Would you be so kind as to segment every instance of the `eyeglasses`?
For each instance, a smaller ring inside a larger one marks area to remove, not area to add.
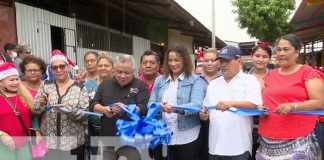
[[[29,69],[24,72],[31,74],[29,73],[36,73],[40,71],[39,69]]]
[[[57,71],[58,69],[62,70],[62,71],[66,69],[67,64],[62,64],[60,65],[55,65],[51,66],[51,68],[53,71]]]

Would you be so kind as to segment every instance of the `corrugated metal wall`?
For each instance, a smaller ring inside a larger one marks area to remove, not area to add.
[[[83,68],[84,64],[83,61],[83,57],[86,52],[91,50],[99,52],[100,50],[89,49],[87,48],[76,47],[76,19],[67,17],[52,13],[48,11],[19,3],[15,3],[16,9],[17,35],[18,39],[18,43],[23,42],[27,42],[32,46],[34,55],[41,57],[47,62],[50,58],[52,49],[51,40],[51,26],[55,26],[60,27],[64,29],[64,38],[65,36],[64,43],[66,52],[69,57],[76,62],[79,67]],[[133,55],[135,60],[136,66],[136,75],[140,59],[141,54],[145,51],[150,49],[150,41],[146,39],[136,36],[132,36],[133,50]],[[113,58],[121,53],[112,52],[108,51]]]
[[[140,37],[134,36],[133,37],[133,55],[135,60],[136,72],[136,76],[138,73],[138,67],[140,62],[140,58],[141,56],[145,51],[150,49],[151,48],[150,45],[150,40],[145,39]]]
[[[67,53],[72,59],[76,59],[73,47],[75,46],[75,37],[76,23],[76,19],[63,16],[41,9],[23,4],[19,3],[15,3],[16,11],[17,35],[18,39],[18,43],[23,42],[27,42],[32,46],[34,55],[41,57],[47,62],[51,54],[52,49],[51,42],[51,33],[50,26],[55,26],[63,28],[65,33],[65,48]]]

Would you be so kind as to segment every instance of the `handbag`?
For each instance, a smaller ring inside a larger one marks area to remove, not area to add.
[[[45,140],[41,140],[37,145],[31,145],[32,149],[31,147],[32,157],[35,158],[42,158],[46,155],[45,154],[48,150],[48,148],[47,148]]]
[[[9,98],[0,91],[0,94],[4,97],[7,102],[12,108],[20,123],[26,136],[30,138],[27,138],[27,142],[31,152],[33,158],[41,158],[45,156],[45,154],[48,150],[45,140],[41,140],[38,144],[34,145],[32,145],[30,137],[30,134],[25,125],[19,111],[18,111],[16,107]]]

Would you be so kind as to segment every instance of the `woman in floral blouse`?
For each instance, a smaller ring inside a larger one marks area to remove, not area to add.
[[[45,81],[36,96],[36,104],[32,111],[33,112],[39,114],[44,112],[41,124],[41,133],[47,137],[47,143],[49,150],[44,159],[70,159],[67,157],[77,155],[78,160],[84,159],[84,148],[85,138],[84,133],[85,129],[83,122],[87,120],[86,116],[79,111],[85,110],[89,104],[89,98],[85,87],[81,84],[77,83],[73,80],[69,78],[68,74],[71,68],[70,63],[70,59],[65,56],[60,50],[54,50],[50,61],[50,65],[55,77],[55,81]],[[60,107],[65,107],[65,111]]]

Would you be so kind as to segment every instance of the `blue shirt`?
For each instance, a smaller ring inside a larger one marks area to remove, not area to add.
[[[177,105],[179,106],[194,107],[200,108],[202,107],[202,103],[206,93],[207,84],[198,76],[194,74],[185,77],[183,80],[179,79],[179,81],[177,91]],[[150,98],[148,106],[149,106],[154,102],[158,103],[162,103],[162,98],[164,94],[164,93],[168,88],[170,84],[171,80],[170,82],[169,76],[161,75],[155,81],[155,82]],[[197,126],[200,125],[199,115],[198,113],[194,113],[187,111],[186,110],[184,115],[180,114],[178,114],[178,128],[180,131],[183,130],[187,130]]]

